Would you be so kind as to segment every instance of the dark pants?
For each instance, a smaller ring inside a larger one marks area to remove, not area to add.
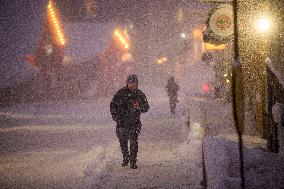
[[[142,127],[133,127],[129,128],[121,127],[117,127],[116,130],[116,134],[119,140],[122,153],[124,159],[128,158],[129,156],[130,161],[134,163],[136,162],[138,150],[138,138],[141,128]],[[130,153],[129,155],[128,145],[128,141],[130,141]]]
[[[175,94],[173,94],[169,96],[170,110],[170,112],[174,114],[175,113],[176,103],[178,102],[177,97],[177,95]]]

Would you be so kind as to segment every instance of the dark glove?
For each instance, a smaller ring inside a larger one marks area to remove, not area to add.
[[[138,101],[134,101],[133,104],[133,108],[136,110],[140,110],[140,105]]]
[[[121,120],[117,118],[119,117],[116,116],[112,116],[113,120],[118,124],[116,125],[121,125]]]
[[[118,117],[116,113],[112,113],[111,115],[113,120],[116,121],[118,120]]]
[[[135,128],[135,132],[138,136],[140,133],[141,129],[141,125],[140,125]]]
[[[136,134],[139,135],[141,130],[141,128],[137,128],[136,130]]]
[[[117,124],[118,125],[122,125],[122,121],[120,119],[116,118],[116,120],[114,120]]]

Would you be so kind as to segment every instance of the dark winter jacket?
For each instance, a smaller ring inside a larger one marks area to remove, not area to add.
[[[179,89],[179,87],[177,83],[173,80],[169,80],[166,86],[167,92],[168,92],[168,96],[171,98],[177,98],[177,93]]]
[[[110,110],[113,120],[117,122],[117,127],[134,127],[140,125],[141,125],[140,118],[141,113],[146,113],[149,109],[149,105],[145,95],[141,90],[137,89],[133,90],[135,91],[131,91],[126,87],[125,87],[117,91],[112,100],[110,104]],[[134,108],[133,104],[134,104],[135,101],[139,103],[139,107],[138,109]]]

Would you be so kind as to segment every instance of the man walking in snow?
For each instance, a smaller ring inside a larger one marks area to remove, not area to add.
[[[126,81],[127,86],[122,88],[116,92],[110,104],[110,110],[113,120],[117,123],[116,130],[116,134],[119,140],[122,153],[123,157],[123,161],[122,165],[123,167],[128,165],[130,160],[130,167],[133,169],[137,169],[136,160],[137,162],[138,144],[138,138],[141,128],[141,124],[140,117],[141,113],[146,113],[149,109],[149,105],[147,99],[145,95],[142,91],[138,89],[138,80],[137,75],[133,74],[129,75]],[[128,141],[130,141],[130,150],[128,150]]]
[[[177,95],[177,91],[178,93],[179,88],[178,84],[175,82],[175,78],[172,76],[171,75],[168,79],[167,83],[166,88],[169,98],[170,106],[170,110],[172,114],[175,114],[176,103],[178,102]]]

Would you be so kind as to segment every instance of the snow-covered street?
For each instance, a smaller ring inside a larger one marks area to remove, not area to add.
[[[160,88],[153,90],[146,88],[146,94],[151,107],[149,112],[142,116],[142,130],[139,137],[138,170],[132,170],[128,167],[121,167],[122,159],[118,141],[115,132],[115,124],[112,120],[109,111],[109,105],[110,99],[91,100],[78,102],[37,103],[21,104],[6,108],[2,108],[0,114],[1,128],[0,132],[1,144],[0,168],[1,180],[0,187],[9,188],[202,188],[201,183],[203,181],[201,149],[201,127],[197,125],[190,134],[186,124],[188,109],[182,96],[175,115],[169,114],[168,101],[164,89]]]
[[[68,105],[64,103],[60,104],[45,104],[43,107],[38,104],[24,104],[15,106],[6,110],[1,110],[1,175],[5,175],[1,181],[1,185],[10,188],[68,188],[72,187],[76,188],[81,185],[87,166],[94,161],[103,163],[104,159],[100,159],[106,148],[115,143],[115,135],[113,132],[113,127],[103,111],[107,111],[108,107],[95,103],[85,103]],[[100,109],[100,114],[96,113]]]
[[[2,107],[0,113],[0,121],[1,125],[0,132],[0,171],[1,179],[0,184],[1,188],[112,188],[206,188],[202,185],[207,183],[207,188],[240,188],[239,167],[237,140],[232,119],[231,105],[220,99],[212,100],[189,96],[185,91],[181,91],[175,116],[169,113],[168,100],[164,88],[151,86],[140,86],[149,99],[150,111],[142,115],[142,130],[139,137],[138,170],[133,170],[128,167],[121,167],[122,159],[118,140],[115,134],[115,124],[111,117],[109,110],[110,98],[92,99],[80,101],[70,101],[18,104],[8,107]],[[244,146],[244,169],[247,188],[258,188],[262,186],[269,188],[281,188],[284,182],[283,171],[283,155],[266,152],[266,141],[251,133],[249,129],[243,136]],[[204,157],[202,157],[202,143],[203,145]]]

